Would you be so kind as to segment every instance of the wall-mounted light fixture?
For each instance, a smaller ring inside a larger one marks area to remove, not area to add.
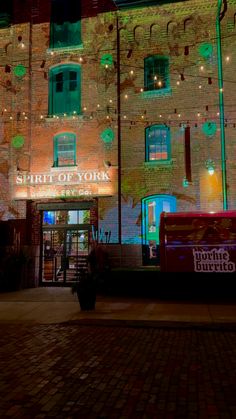
[[[215,164],[213,160],[211,159],[207,159],[209,160],[206,160],[205,164],[209,174],[212,176],[214,174],[215,168]]]

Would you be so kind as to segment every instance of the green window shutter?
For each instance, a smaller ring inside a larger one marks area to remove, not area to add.
[[[169,160],[171,152],[170,149],[170,132],[169,128],[163,125],[152,125],[154,126],[147,127],[145,131],[146,161],[162,161]]]
[[[81,44],[81,12],[80,1],[68,0],[67,1],[61,0],[52,0],[51,14],[50,33],[50,48],[56,48],[74,46]]]
[[[144,59],[144,84],[145,90],[159,90],[163,89],[168,88],[170,84],[169,81],[169,61],[168,57],[161,56],[155,55],[156,56],[151,56]]]
[[[53,166],[55,167],[76,165],[76,138],[75,134],[69,133],[61,133],[54,137],[54,162]]]
[[[60,65],[50,70],[49,77],[49,115],[62,115],[66,113],[68,115],[72,115],[73,113],[80,114],[81,112],[81,69],[80,65]]]

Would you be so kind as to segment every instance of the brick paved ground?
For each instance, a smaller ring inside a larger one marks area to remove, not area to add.
[[[236,330],[209,330],[201,328],[151,328],[70,324],[66,325],[5,325],[0,325],[0,419],[7,418],[42,419],[46,418],[119,419],[130,418],[134,419],[211,418],[236,418]]]

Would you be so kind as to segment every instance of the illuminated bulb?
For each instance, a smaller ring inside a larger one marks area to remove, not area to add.
[[[223,88],[220,88],[220,92],[222,93],[223,92]]]
[[[83,58],[81,56],[79,59],[80,62],[83,62]]]
[[[227,63],[228,61],[229,63],[230,58],[228,55],[226,58]]]
[[[49,53],[52,55],[54,55],[54,52],[52,51]]]
[[[108,69],[108,64],[107,65],[106,63],[105,68]]]
[[[130,72],[130,75],[133,75],[134,73],[134,71],[132,69]]]
[[[199,89],[203,88],[201,87],[203,86],[199,85]]]
[[[162,116],[160,113],[159,117],[161,118]]]
[[[97,104],[98,109],[100,106],[100,104]]]
[[[76,111],[73,111],[73,114],[76,114]]]
[[[156,81],[157,80],[157,76],[154,76],[154,80]]]
[[[25,114],[25,112],[22,112],[23,117]]]
[[[75,119],[75,116],[73,114],[72,119]]]
[[[65,118],[67,115],[66,113],[63,114]]]
[[[208,172],[211,177],[214,173],[214,169],[211,165],[208,169]]]
[[[111,98],[109,101],[111,104],[113,102]]]
[[[25,46],[24,42],[21,42],[20,46],[22,47],[20,48],[25,48]]]
[[[26,120],[29,118],[26,116],[23,118]]]
[[[8,118],[11,120],[14,118],[11,116]]]
[[[83,110],[86,111],[87,109],[87,107],[84,107]]]
[[[5,107],[4,112],[7,112],[7,109]]]
[[[198,111],[197,116],[200,117],[200,113]]]
[[[158,86],[161,87],[162,85],[162,81],[158,81]]]
[[[219,112],[217,112],[217,116],[219,116]]]
[[[140,90],[140,92],[143,92],[144,91],[142,87]]]
[[[204,66],[201,66],[200,69],[202,72],[204,70]]]
[[[106,118],[109,119],[109,115],[107,115]]]
[[[128,95],[126,93],[124,97],[125,97],[126,100],[128,97]]]
[[[176,84],[179,85],[180,85],[180,81],[177,81]]]
[[[178,114],[179,119],[181,116],[181,114]]]
[[[40,119],[43,119],[43,115],[40,115]]]
[[[128,116],[124,115],[124,119],[128,118],[126,117]]]
[[[141,118],[144,119],[144,115],[142,115]]]

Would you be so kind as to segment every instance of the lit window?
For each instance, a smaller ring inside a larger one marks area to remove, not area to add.
[[[76,46],[81,44],[81,12],[80,1],[68,0],[52,0],[51,12],[50,35],[50,48],[60,48],[71,46]]]
[[[163,125],[153,125],[146,128],[145,132],[146,142],[146,161],[161,161],[170,159],[170,132],[169,128]]]
[[[80,65],[68,65],[60,65],[51,69],[49,75],[49,115],[59,115],[68,114],[66,115],[81,114],[81,69]]]
[[[168,57],[156,55],[144,58],[144,85],[145,91],[149,91],[158,90],[162,91],[170,87],[169,76],[169,61]]]
[[[76,138],[75,134],[69,133],[61,133],[63,134],[56,135],[54,138],[54,162],[53,166],[55,167],[66,166],[71,166],[76,165]]]

